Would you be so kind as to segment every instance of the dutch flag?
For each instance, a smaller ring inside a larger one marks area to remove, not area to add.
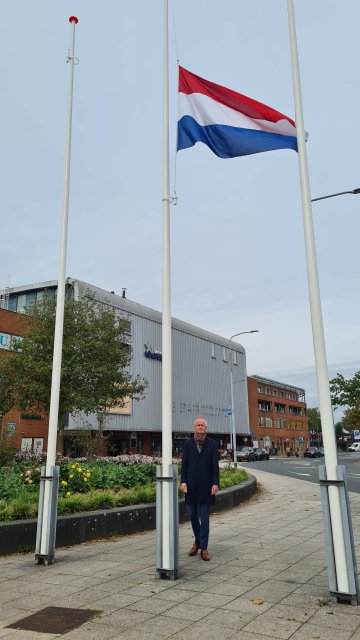
[[[288,148],[297,151],[296,127],[293,120],[268,106],[232,90],[204,79],[179,66],[178,119],[178,142],[177,149],[181,150],[192,146],[199,142],[203,142],[218,156],[222,158],[229,158],[273,150]]]

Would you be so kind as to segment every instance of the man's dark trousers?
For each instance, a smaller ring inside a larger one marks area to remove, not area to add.
[[[190,519],[195,539],[195,543],[199,546],[201,550],[207,550],[208,546],[209,528],[210,504],[187,503],[186,506],[187,513]]]

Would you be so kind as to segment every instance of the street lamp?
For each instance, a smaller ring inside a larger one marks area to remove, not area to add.
[[[231,410],[232,432],[232,436],[233,456],[234,466],[237,467],[236,446],[236,433],[235,426],[234,403],[233,381],[232,364],[232,340],[236,337],[245,334],[256,333],[260,330],[251,330],[249,331],[245,331],[237,333],[231,336],[229,340],[230,354],[229,352],[230,360],[230,378],[231,400]]]
[[[360,192],[360,188],[356,188],[356,189],[351,190],[337,193],[311,199],[311,202],[313,202],[321,200],[339,196],[347,194],[359,194]]]

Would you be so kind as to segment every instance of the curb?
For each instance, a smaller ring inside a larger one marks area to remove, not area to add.
[[[56,547],[62,547],[71,546],[98,539],[129,535],[156,529],[156,503],[150,503],[128,506],[119,508],[80,513],[57,517]],[[0,556],[33,551],[35,548],[37,519],[0,523]],[[257,488],[257,481],[255,477],[249,474],[249,479],[244,483],[219,491],[216,500],[216,513],[237,506],[254,495]],[[179,522],[183,524],[187,519],[184,500],[179,500]]]

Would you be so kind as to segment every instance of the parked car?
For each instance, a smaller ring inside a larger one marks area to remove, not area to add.
[[[304,452],[304,457],[310,457],[314,458],[317,457],[321,457],[321,453],[319,448],[315,447],[309,447],[311,448],[307,448]]]
[[[248,446],[242,446],[236,453],[238,462],[239,461],[254,461],[256,460],[256,456],[255,452],[253,448]]]
[[[256,460],[269,460],[269,455],[268,451],[264,448],[256,448],[254,451],[256,456]]]
[[[354,442],[348,447],[348,451],[351,452],[360,452],[360,442]]]
[[[324,447],[319,447],[319,449],[321,457],[324,457]]]

